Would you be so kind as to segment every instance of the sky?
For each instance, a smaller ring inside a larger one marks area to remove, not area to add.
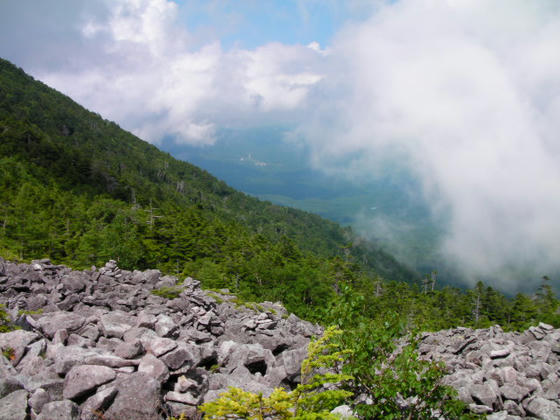
[[[560,269],[560,2],[556,0],[207,0],[184,1],[158,0],[3,0],[0,4],[0,54],[39,79],[74,98],[78,102],[156,145],[171,137],[177,144],[204,145],[215,143],[217,130],[281,125],[290,128],[287,140],[304,143],[311,151],[310,163],[316,169],[360,182],[379,175],[376,169],[395,161],[416,176],[434,215],[444,215],[447,221],[440,251],[464,273],[469,282],[491,277],[494,285],[507,292]]]

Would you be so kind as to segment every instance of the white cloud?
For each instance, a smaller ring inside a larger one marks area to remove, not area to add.
[[[88,107],[101,113],[108,118],[119,121],[123,126],[149,141],[157,143],[165,136],[174,136],[177,142],[201,144],[214,143],[216,123],[222,124],[256,118],[252,113],[290,112],[300,108],[306,100],[309,90],[322,78],[306,65],[309,61],[321,56],[322,52],[301,46],[288,46],[276,43],[264,45],[254,50],[232,49],[225,52],[217,41],[198,47],[191,45],[189,33],[177,22],[178,4],[168,0],[120,0],[106,2],[108,13],[86,16],[80,28],[80,34],[89,44],[97,46],[98,56],[85,61],[87,65],[65,71],[59,69],[38,74],[41,79],[67,93]]]
[[[403,161],[422,179],[426,196],[436,209],[445,209],[451,218],[442,251],[460,265],[472,281],[478,277],[493,276],[506,287],[510,273],[526,269],[532,276],[560,269],[560,193],[559,117],[560,84],[560,5],[550,2],[465,0],[459,1],[402,0],[382,7],[367,21],[349,26],[339,35],[332,47],[330,70],[320,86],[325,96],[336,100],[328,104],[317,106],[313,121],[303,131],[312,142],[318,167],[331,167],[342,161],[353,175],[368,176],[369,167],[390,159]]]

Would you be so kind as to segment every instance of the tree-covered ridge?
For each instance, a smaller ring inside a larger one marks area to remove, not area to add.
[[[30,260],[44,257],[79,268],[102,264],[112,258],[118,259],[120,267],[132,269],[159,268],[165,272],[198,277],[206,287],[227,288],[247,300],[281,300],[290,310],[306,317],[325,320],[340,301],[345,288],[351,288],[360,298],[363,306],[362,313],[372,320],[381,314],[396,313],[405,325],[433,329],[464,325],[481,327],[497,322],[507,328],[521,328],[541,320],[558,326],[557,299],[546,281],[535,296],[519,295],[510,300],[497,291],[481,284],[467,292],[454,288],[432,289],[382,251],[360,242],[350,231],[312,214],[259,201],[232,189],[203,170],[175,159],[97,115],[86,110],[65,96],[36,81],[6,61],[0,61],[0,255],[10,259]]]
[[[341,245],[353,241],[352,253],[375,272],[401,280],[415,278],[415,273],[402,266],[389,255],[377,247],[357,241],[351,230],[312,214],[263,202],[234,190],[205,171],[185,162],[179,161],[118,127],[115,123],[108,121],[78,105],[69,98],[30,77],[7,61],[0,59],[0,133],[2,140],[0,156],[14,158],[23,163],[26,169],[42,181],[51,180],[49,185],[56,185],[61,189],[91,196],[104,195],[141,208],[177,206],[196,207],[223,221],[241,223],[253,233],[258,233],[275,242],[284,236],[291,238],[300,249],[324,256],[339,255]]]

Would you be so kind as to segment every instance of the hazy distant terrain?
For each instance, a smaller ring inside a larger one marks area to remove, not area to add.
[[[222,130],[213,146],[199,146],[179,145],[169,139],[163,143],[162,148],[178,158],[186,160],[207,170],[233,187],[250,194],[277,204],[287,205],[315,213],[344,225],[349,225],[362,235],[376,241],[418,270],[422,274],[441,267],[441,262],[435,254],[442,227],[432,220],[429,210],[421,195],[419,186],[411,176],[396,169],[394,173],[384,173],[366,183],[328,175],[311,167],[308,150],[300,144],[285,140],[286,130],[281,128],[263,128],[242,130]]]

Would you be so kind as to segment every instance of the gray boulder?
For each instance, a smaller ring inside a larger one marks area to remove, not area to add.
[[[111,368],[103,366],[87,365],[81,365],[79,366],[74,366],[68,373],[65,378],[63,394],[65,399],[77,399],[95,390],[98,386],[106,383],[116,378],[116,374]]]
[[[27,408],[28,392],[25,390],[18,390],[9,394],[0,400],[0,419],[13,420],[27,420]]]
[[[540,397],[536,397],[529,402],[526,406],[526,412],[530,415],[543,420],[556,420],[560,419],[560,407],[557,402],[551,401]]]
[[[23,330],[16,330],[4,334],[0,334],[0,350],[7,353],[11,353],[10,360],[15,367],[18,364],[26,351],[27,346],[34,341],[38,340],[40,336],[36,333]]]
[[[41,413],[37,416],[37,420],[79,420],[79,408],[77,404],[71,401],[67,400],[63,400],[61,401],[55,401],[45,404],[42,408]]]
[[[169,370],[165,363],[156,357],[148,353],[143,356],[138,367],[138,372],[146,375],[151,377],[160,382],[165,382],[169,376]]]
[[[55,333],[59,330],[65,329],[68,332],[78,331],[85,323],[85,318],[84,318],[78,314],[71,312],[57,312],[41,317],[38,321],[39,326],[45,335],[50,339],[52,339]]]
[[[100,417],[99,414],[105,411],[111,404],[117,395],[118,391],[115,387],[108,387],[98,392],[86,400],[81,407],[81,413],[80,420],[99,420]]]
[[[150,375],[142,372],[138,372],[127,376],[125,379],[116,384],[118,392],[113,402],[103,415],[108,419],[131,419],[154,420],[161,420],[162,417],[163,407],[160,395],[161,387],[161,383]]]

